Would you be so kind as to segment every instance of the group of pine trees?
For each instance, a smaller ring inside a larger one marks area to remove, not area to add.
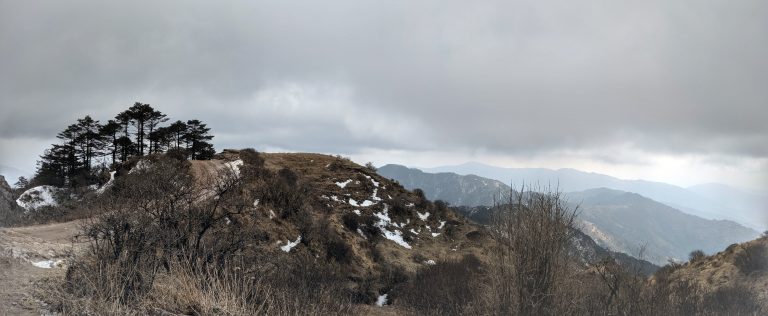
[[[82,117],[57,135],[60,143],[52,145],[41,157],[35,179],[36,184],[44,184],[60,186],[77,186],[93,183],[94,167],[109,168],[115,164],[124,162],[133,157],[169,152],[173,152],[176,156],[196,160],[211,159],[215,152],[211,141],[213,136],[209,134],[210,129],[199,120],[176,121],[168,125],[162,125],[170,120],[166,115],[147,104],[136,102],[133,106],[118,114],[112,119],[103,124],[89,116]]]

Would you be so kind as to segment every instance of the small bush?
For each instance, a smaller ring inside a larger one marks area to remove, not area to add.
[[[768,267],[768,247],[759,243],[752,243],[744,246],[743,252],[736,255],[735,260],[735,264],[743,274],[748,275],[760,271],[765,271]]]
[[[351,213],[345,213],[342,217],[342,222],[345,228],[346,228],[353,232],[356,232],[359,227],[359,222],[358,224],[359,217],[358,215]]]
[[[689,255],[689,261],[690,263],[694,263],[702,260],[707,257],[706,256],[705,253],[701,250],[693,250]]]
[[[338,263],[349,264],[353,255],[352,249],[345,241],[337,237],[330,240],[326,246],[326,256],[328,259],[332,259]]]

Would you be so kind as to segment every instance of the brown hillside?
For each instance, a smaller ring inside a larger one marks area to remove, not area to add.
[[[686,263],[670,272],[669,279],[673,282],[694,284],[698,290],[704,293],[711,293],[720,289],[741,286],[745,286],[755,293],[763,306],[768,306],[768,237],[764,237],[740,244],[733,244],[723,251],[713,255]]]
[[[327,223],[328,231],[324,234],[338,236],[351,250],[349,261],[345,266],[352,279],[366,278],[392,266],[407,272],[414,272],[420,267],[442,260],[460,258],[467,254],[473,254],[481,258],[485,257],[484,238],[469,240],[467,234],[481,229],[439,203],[433,203],[364,167],[342,158],[319,154],[301,153],[260,153],[264,161],[264,168],[276,173],[286,168],[296,174],[298,184],[306,188],[304,199],[305,216],[310,216],[313,223]],[[254,190],[252,204],[259,218],[252,222],[259,230],[268,234],[263,238],[270,241],[261,248],[268,253],[285,253],[282,248],[302,237],[298,244],[289,250],[289,254],[303,254],[318,258],[325,258],[328,252],[324,244],[307,241],[307,236],[302,235],[302,218],[284,217],[285,211],[260,202],[258,192]],[[236,173],[248,166],[242,162],[239,151],[227,150],[210,161],[193,161],[191,171],[198,178],[206,178],[222,170],[231,169]],[[259,182],[258,177],[247,181]]]

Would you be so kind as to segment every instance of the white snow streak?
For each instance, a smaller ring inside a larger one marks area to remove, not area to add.
[[[294,242],[286,241],[288,243],[284,246],[280,247],[282,251],[286,252],[290,252],[290,250],[294,247],[298,245],[301,240],[301,236],[299,236]]]
[[[335,184],[341,188],[345,188],[346,186],[347,185],[353,181],[354,180],[350,179],[349,180],[342,182],[335,182]]]

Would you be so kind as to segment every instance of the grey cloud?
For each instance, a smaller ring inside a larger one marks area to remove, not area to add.
[[[593,148],[602,160],[601,148],[628,143],[644,151],[670,153],[711,153],[756,157],[768,157],[768,90],[764,86],[768,79],[768,3],[761,1],[644,1],[635,3],[592,0],[579,2],[563,1],[493,1],[473,4],[462,1],[346,1],[326,2],[306,1],[172,2],[138,1],[121,5],[99,1],[0,2],[0,138],[50,137],[76,117],[88,113],[104,120],[136,100],[152,103],[175,118],[199,117],[209,122],[226,146],[271,146],[299,150],[355,152],[355,148],[470,150],[479,149],[514,154]],[[298,100],[294,112],[270,106],[269,100],[256,98],[268,91],[280,91],[288,84],[307,90],[330,90]]]

